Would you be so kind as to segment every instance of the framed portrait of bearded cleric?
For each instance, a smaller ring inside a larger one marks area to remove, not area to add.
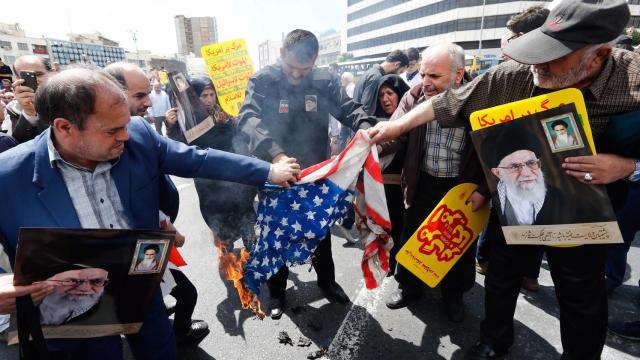
[[[492,194],[492,206],[501,224],[507,244],[566,245],[574,245],[596,243],[620,243],[622,239],[613,209],[604,186],[583,183],[568,175],[562,167],[564,159],[571,156],[585,156],[593,154],[590,148],[574,105],[568,104],[472,132],[471,136]],[[562,132],[574,138],[562,137],[562,142],[558,140]]]
[[[148,230],[73,229],[49,228],[21,228],[16,255],[14,285],[26,285],[39,282],[46,282],[54,286],[54,290],[31,310],[39,315],[39,325],[45,338],[79,338],[138,333],[152,301],[157,291],[169,256],[155,256],[157,271],[149,271],[130,274],[132,259],[136,258],[142,244],[154,249],[164,253],[173,246],[174,232]],[[17,331],[9,331],[9,342],[14,343],[18,341]],[[19,309],[18,322],[21,317]]]
[[[209,113],[207,109],[201,101],[189,82],[182,72],[169,72],[169,82],[178,106],[177,116],[179,125],[184,135],[187,142],[190,143],[205,133],[214,126],[214,122],[213,118]]]

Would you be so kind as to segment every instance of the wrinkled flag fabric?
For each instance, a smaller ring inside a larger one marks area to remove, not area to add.
[[[354,138],[338,156],[303,170],[298,181],[289,189],[272,186],[265,188],[261,194],[261,199],[257,212],[256,229],[259,237],[251,250],[251,254],[243,270],[245,284],[254,293],[258,295],[260,287],[284,265],[290,266],[309,262],[320,241],[326,238],[332,225],[345,217],[348,210],[353,207],[355,198],[358,229],[365,249],[362,262],[363,274],[367,288],[375,288],[384,278],[389,269],[388,261],[389,251],[393,243],[389,236],[390,224],[383,184],[375,145],[372,145],[366,132],[358,131]],[[358,176],[364,166],[363,176],[358,181]]]

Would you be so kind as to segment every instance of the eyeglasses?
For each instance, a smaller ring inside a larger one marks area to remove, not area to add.
[[[522,170],[525,166],[527,167],[531,170],[538,170],[540,167],[540,159],[537,159],[533,160],[529,160],[525,162],[521,163],[513,163],[508,166],[504,167],[497,166],[499,167],[497,168],[505,169],[509,171],[511,173],[517,173],[522,171]]]
[[[109,279],[76,279],[70,278],[72,279],[56,280],[46,280],[49,281],[56,282],[63,286],[68,286],[77,287],[85,283],[89,283],[91,286],[102,287],[106,286],[109,282]]]

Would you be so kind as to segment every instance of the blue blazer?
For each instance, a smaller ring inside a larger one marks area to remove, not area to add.
[[[111,170],[123,207],[133,227],[141,229],[157,229],[159,225],[159,187],[165,173],[187,178],[198,177],[216,179],[256,186],[261,186],[267,180],[270,164],[257,159],[212,149],[205,150],[161,137],[142,117],[132,117],[128,126],[129,138],[117,164]],[[65,184],[58,170],[50,164],[47,145],[50,128],[32,140],[0,154],[0,197],[3,203],[0,207],[0,233],[11,261],[15,262],[15,252],[20,227],[64,227],[77,228],[81,226]]]

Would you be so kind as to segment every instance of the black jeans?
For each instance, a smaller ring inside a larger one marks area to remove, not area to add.
[[[604,267],[606,255],[606,247],[602,245],[585,245],[576,247],[544,247],[555,287],[556,296],[560,307],[560,316],[561,338],[564,351],[563,359],[599,359],[606,339],[607,313],[607,300],[604,282]],[[502,231],[497,229],[495,238],[490,243],[490,263],[485,280],[485,318],[481,324],[481,340],[499,350],[506,350],[513,344],[514,332],[513,319],[522,279],[532,259],[539,253],[535,246],[521,245],[506,245]],[[492,212],[489,226],[499,226],[496,213]]]
[[[335,266],[332,258],[331,245],[331,234],[327,234],[329,235],[319,243],[312,257],[312,264],[317,274],[318,283],[331,283],[335,281]],[[267,283],[270,293],[270,298],[284,298],[289,271],[287,266],[285,265],[274,275],[267,281]]]
[[[191,328],[192,316],[197,300],[198,294],[196,288],[184,274],[182,271],[174,269],[169,269],[176,283],[176,285],[170,293],[176,300],[176,303],[173,326],[176,336],[185,336]]]
[[[455,178],[437,178],[422,172],[418,185],[415,198],[410,208],[405,210],[404,225],[402,236],[402,241],[398,249],[404,245],[448,191],[460,182]],[[440,288],[444,299],[460,299],[464,293],[472,288],[475,282],[475,262],[476,246],[475,241],[447,274],[440,284]],[[423,282],[404,267],[398,263],[395,278],[401,289],[410,293],[421,292]]]
[[[491,226],[487,226],[482,233],[481,233],[477,242],[477,257],[478,261],[483,261],[490,262],[490,246],[491,248],[490,242],[495,241],[496,236],[496,232],[502,233],[500,226],[496,226],[493,223]],[[534,279],[538,279],[541,265],[544,255],[544,246],[540,246],[530,245],[531,251],[531,256],[528,256],[526,260],[526,269],[523,276]],[[492,221],[496,221],[494,218]]]

